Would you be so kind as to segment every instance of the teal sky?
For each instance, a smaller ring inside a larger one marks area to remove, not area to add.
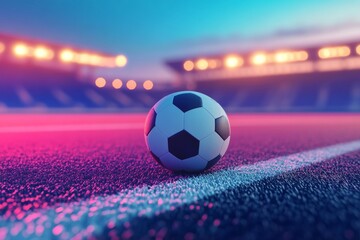
[[[222,47],[216,48],[211,47],[213,42],[239,41],[249,41],[253,38],[278,34],[291,34],[301,30],[329,28],[340,25],[360,23],[360,0],[305,0],[299,1],[261,0],[193,1],[185,0],[51,0],[13,0],[0,2],[0,32],[26,36],[113,53],[125,53],[129,59],[129,63],[127,67],[116,72],[119,76],[133,77],[166,78],[171,76],[162,64],[163,60],[187,54],[196,53],[199,45],[210,46],[208,51],[206,47],[201,50],[204,52],[222,51]]]

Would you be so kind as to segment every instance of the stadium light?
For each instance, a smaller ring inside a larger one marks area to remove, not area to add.
[[[265,53],[255,53],[255,54],[251,56],[251,63],[255,65],[261,65],[266,63],[267,61],[267,57]]]
[[[15,44],[13,48],[13,54],[14,52],[15,56],[20,57],[25,57],[29,55],[30,53],[30,47],[25,44],[21,43],[17,43],[19,44]]]
[[[89,64],[90,62],[90,58],[91,58],[90,54],[86,53],[80,53],[77,55],[76,62],[79,64]]]
[[[123,84],[121,80],[119,79],[114,79],[112,83],[113,88],[118,89],[120,89],[121,88]]]
[[[208,65],[208,61],[205,59],[199,59],[196,63],[196,68],[199,70],[205,70],[207,69],[209,64]]]
[[[0,54],[4,52],[5,50],[5,44],[1,42],[0,43]]]
[[[74,61],[75,57],[76,57],[76,53],[73,51],[69,49],[65,49],[60,52],[60,60],[64,62],[70,62]]]
[[[220,65],[220,61],[216,59],[211,59],[209,60],[208,61],[208,66],[210,69],[214,69],[219,67]]]
[[[146,90],[151,90],[152,89],[154,85],[152,81],[150,80],[146,80],[143,84],[143,88]]]
[[[244,61],[243,60],[241,57],[234,55],[230,55],[226,57],[224,61],[224,64],[226,68],[234,68],[242,66]]]
[[[183,66],[184,70],[188,71],[192,71],[194,69],[194,65],[193,61],[189,60],[188,60],[184,62]]]
[[[89,64],[97,66],[101,64],[102,59],[101,56],[100,56],[93,54],[89,56]]]
[[[282,51],[275,53],[273,58],[275,62],[280,63],[293,62],[306,61],[308,58],[308,53],[305,51]]]
[[[46,47],[42,46],[39,46],[34,49],[34,53],[33,53],[35,58],[40,59],[45,59],[49,60],[53,58],[54,54],[54,52],[50,49]]]
[[[137,85],[135,81],[133,80],[128,80],[126,84],[127,88],[130,90],[134,90],[135,89]]]
[[[356,49],[357,54],[360,55],[360,44],[359,44]]]
[[[329,47],[321,48],[318,52],[318,56],[322,59],[336,58],[345,57],[349,56],[351,53],[351,49],[347,46],[338,46],[334,47]]]
[[[115,62],[115,63],[117,67],[124,67],[127,63],[127,57],[124,55],[118,55],[117,57],[116,55]]]
[[[98,88],[102,88],[105,87],[106,83],[106,82],[105,78],[101,77],[100,77],[95,80],[95,84]]]

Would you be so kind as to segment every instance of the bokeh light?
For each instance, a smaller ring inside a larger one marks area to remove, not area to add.
[[[94,66],[99,65],[100,65],[102,60],[103,59],[99,56],[95,54],[93,54],[89,56],[89,63],[92,65],[96,65]]]
[[[267,61],[267,57],[265,53],[258,53],[254,54],[251,58],[251,63],[255,65],[261,65],[266,63]]]
[[[115,60],[116,66],[120,67],[124,67],[127,63],[127,57],[124,55],[119,55],[117,56],[116,56]]]
[[[193,61],[189,60],[188,60],[184,62],[183,66],[184,70],[188,71],[192,71],[194,69],[194,65]]]
[[[276,52],[273,58],[275,62],[279,63],[294,62],[300,61],[304,61],[308,59],[308,53],[305,51],[279,51],[281,52]]]
[[[136,82],[133,80],[128,80],[126,84],[127,88],[130,90],[134,90],[137,86]]]
[[[219,67],[220,65],[220,61],[216,59],[211,59],[209,60],[208,61],[208,66],[210,69],[214,69]]]
[[[75,52],[69,49],[64,49],[66,50],[62,50],[60,53],[60,59],[64,62],[70,62],[74,60],[76,55]]]
[[[53,58],[54,54],[54,52],[49,48],[43,46],[39,46],[34,49],[34,57],[38,59],[47,59],[49,60]]]
[[[121,80],[119,79],[114,79],[112,83],[113,88],[118,89],[120,89],[121,88],[123,84]]]
[[[241,57],[234,55],[230,55],[225,58],[224,64],[226,68],[234,68],[239,67],[243,65],[243,59]]]
[[[77,63],[82,64],[90,64],[90,61],[91,57],[89,53],[79,53],[77,57]]]
[[[196,65],[197,69],[202,70],[206,70],[208,67],[208,61],[205,59],[199,59],[196,63]]]
[[[335,47],[329,47],[321,48],[318,52],[318,56],[322,59],[334,58],[345,57],[349,56],[351,54],[351,50],[349,47],[345,46],[337,46]]]
[[[13,52],[16,56],[20,57],[24,57],[29,55],[30,53],[30,49],[27,45],[20,43],[16,44],[15,44],[13,48]]]
[[[151,90],[152,89],[154,85],[152,81],[150,80],[146,80],[143,84],[144,89],[147,90]]]
[[[105,78],[101,77],[100,77],[95,80],[95,84],[98,88],[102,88],[105,87],[106,83],[106,82]]]
[[[360,45],[358,45],[356,49],[357,54],[360,55]]]

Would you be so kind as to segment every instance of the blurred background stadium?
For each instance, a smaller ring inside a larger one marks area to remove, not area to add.
[[[281,1],[244,3],[229,1],[225,3],[209,2],[190,2],[172,3],[165,1],[136,3],[129,1],[109,1],[102,3],[95,1],[35,1],[14,1],[3,3],[0,12],[0,112],[146,112],[158,99],[171,92],[188,89],[204,92],[217,100],[230,112],[360,112],[360,18],[358,14],[359,1],[344,1],[303,1],[299,3],[285,3]]]

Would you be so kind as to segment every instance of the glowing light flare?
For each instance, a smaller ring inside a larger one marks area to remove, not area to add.
[[[193,61],[189,60],[188,60],[184,62],[183,67],[185,71],[192,71],[194,69],[194,65]]]
[[[95,84],[98,88],[102,88],[106,86],[106,82],[105,78],[101,77],[100,77],[95,80]]]
[[[210,59],[208,62],[208,66],[210,69],[214,69],[219,67],[220,65],[220,61],[215,59]]]
[[[118,67],[124,67],[127,63],[127,57],[124,55],[119,55],[115,57],[115,65]]]
[[[359,56],[360,54],[360,45],[359,45],[356,47],[356,51]]]
[[[292,62],[305,61],[308,59],[308,53],[305,51],[283,51],[275,53],[273,58],[275,62],[280,63]]]
[[[133,90],[137,87],[137,83],[133,80],[128,80],[126,84],[126,86],[129,90]]]
[[[143,88],[146,90],[151,90],[152,89],[154,85],[152,81],[150,80],[146,80],[143,84]]]
[[[0,54],[4,52],[5,50],[5,44],[1,42],[0,43]]]
[[[351,53],[351,49],[347,46],[338,46],[334,47],[329,47],[321,48],[318,52],[318,56],[322,59],[336,58],[345,57],[349,56]]]
[[[25,57],[30,55],[30,49],[31,51],[30,47],[25,44],[21,43],[17,43],[19,44],[15,44],[13,48],[13,54],[14,52],[15,56],[20,57]]]
[[[44,59],[49,60],[53,58],[54,54],[53,50],[52,50],[49,48],[43,46],[39,46],[35,48],[33,54],[35,58],[40,59]]]
[[[207,60],[205,59],[200,59],[196,61],[196,65],[195,63],[197,69],[200,70],[205,70],[207,69],[209,65]]]
[[[112,83],[113,88],[118,89],[120,89],[123,85],[122,81],[119,79],[114,79]]]
[[[267,55],[264,53],[255,53],[255,54],[251,56],[251,63],[255,65],[262,65],[266,63],[267,61]]]
[[[79,53],[78,55],[77,53],[76,61],[77,63],[82,64],[90,64],[90,60],[91,58],[90,54],[86,53]]]
[[[65,49],[60,52],[60,60],[64,62],[70,62],[74,61],[75,57],[76,57],[76,53],[73,51],[69,49]]]
[[[244,61],[243,60],[241,57],[234,55],[230,55],[226,57],[224,61],[224,64],[226,68],[234,68],[242,66]]]
[[[94,54],[90,55],[88,60],[89,64],[97,66],[97,65],[101,65],[102,59],[102,57]]]

